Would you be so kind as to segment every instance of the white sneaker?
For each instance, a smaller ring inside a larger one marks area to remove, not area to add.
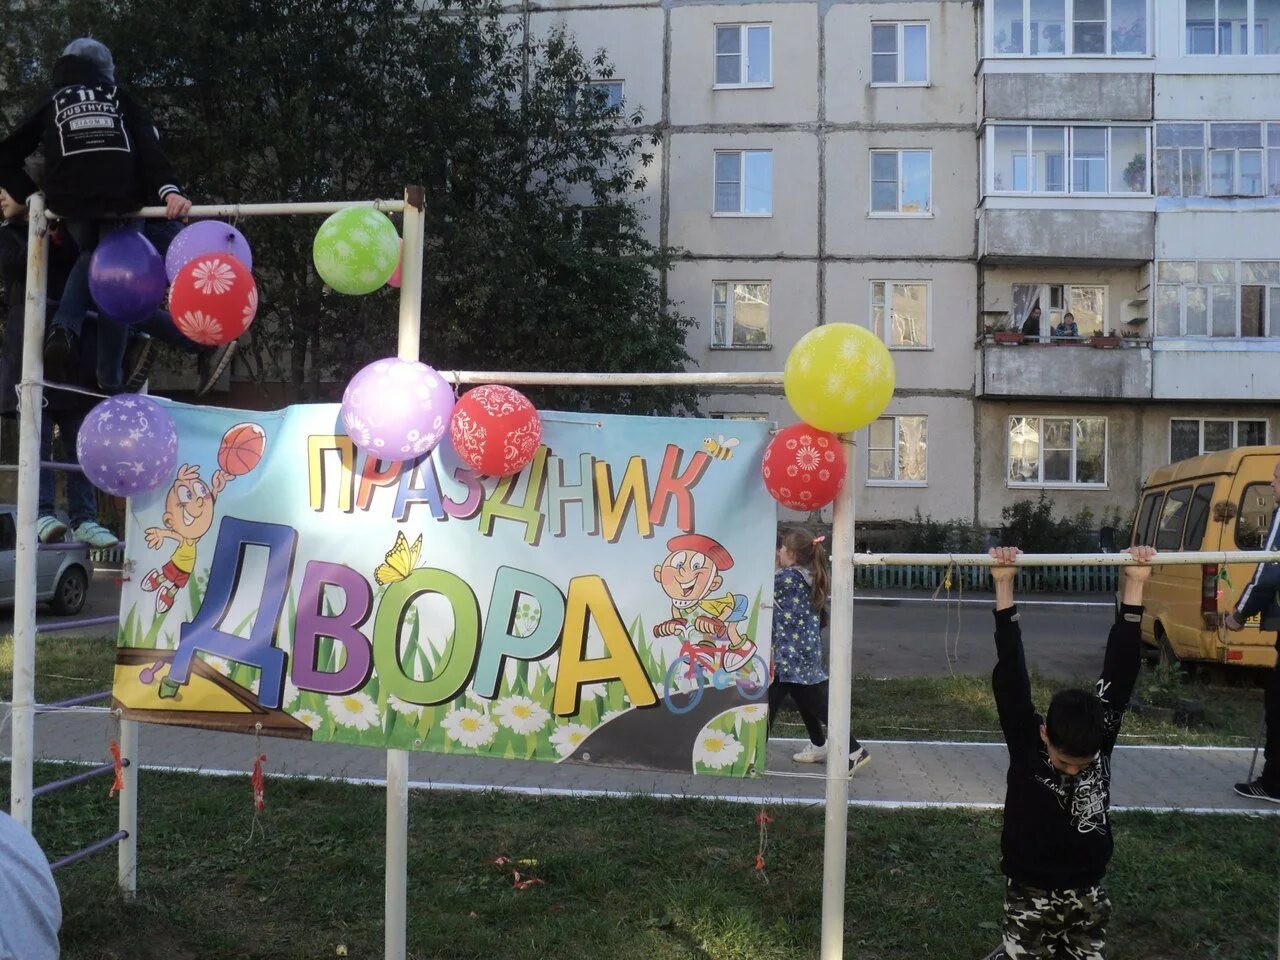
[[[61,542],[67,530],[67,525],[53,515],[46,515],[38,517],[36,524],[37,539],[41,543],[47,543]]]
[[[76,542],[83,543],[95,549],[110,549],[118,544],[118,538],[109,530],[95,521],[85,521],[75,528],[73,537]]]
[[[740,646],[732,648],[723,655],[722,660],[723,669],[730,673],[740,670],[756,652],[757,648],[756,644],[750,640],[744,638],[744,642]]]
[[[800,763],[817,763],[825,761],[828,753],[828,748],[825,744],[821,746],[810,744],[801,751],[793,755],[793,761]]]
[[[871,762],[871,756],[865,748],[861,748],[857,751],[849,754],[849,776],[852,777],[860,770]]]

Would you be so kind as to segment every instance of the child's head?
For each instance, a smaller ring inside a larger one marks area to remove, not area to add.
[[[829,593],[830,577],[828,560],[824,545],[825,537],[815,537],[800,527],[785,527],[778,533],[776,561],[779,568],[799,566],[809,571],[811,577],[813,602],[815,607],[820,608],[824,605]]]
[[[674,607],[691,608],[723,584],[723,579],[720,574],[733,566],[732,557],[726,549],[712,538],[698,534],[687,534],[674,537],[667,543],[669,553],[663,563],[654,567],[654,577],[671,599]]]
[[[114,61],[110,49],[98,41],[88,37],[75,39],[63,51],[63,56],[77,56],[93,64],[105,80],[114,84]]]
[[[1074,689],[1060,691],[1053,697],[1044,723],[1041,728],[1041,736],[1048,749],[1051,763],[1058,771],[1075,776],[1093,764],[1102,745],[1104,734],[1103,706],[1100,700],[1090,692]]]
[[[26,215],[27,209],[23,203],[15,199],[7,190],[0,188],[0,214],[6,220],[18,219]]]

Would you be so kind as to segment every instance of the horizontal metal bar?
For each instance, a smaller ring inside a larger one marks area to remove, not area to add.
[[[987,554],[939,554],[854,554],[853,561],[856,566],[913,566],[946,565],[991,567],[1000,565]],[[1159,553],[1150,565],[1156,566],[1187,565],[1253,564],[1268,562],[1280,562],[1280,552],[1250,551],[1187,551]],[[1023,567],[1074,566],[1126,566],[1139,564],[1127,553],[1039,554],[1021,554],[1011,566]]]
[[[54,623],[45,623],[37,624],[36,629],[37,634],[57,632],[85,627],[95,626],[115,623],[119,624],[119,615],[112,615],[86,618]]]
[[[75,472],[83,472],[82,466],[78,463],[68,463],[52,461],[41,461],[40,465],[41,469],[63,470]],[[15,464],[0,464],[0,472],[15,472],[20,468]]]
[[[114,771],[115,767],[114,763],[106,763],[66,778],[49,782],[35,787],[33,796],[39,796],[57,791],[106,774]],[[122,766],[129,766],[128,758],[122,760]]]
[[[108,690],[87,694],[50,703],[37,705],[38,710],[46,711],[72,707],[95,702],[99,700],[110,698],[113,694],[113,690]]]
[[[694,373],[688,372],[642,373],[521,372],[515,371],[439,371],[446,381],[457,384],[497,383],[509,385],[552,386],[592,386],[615,387],[666,386],[780,386],[784,380],[782,372],[748,373]]]
[[[121,830],[113,834],[68,855],[50,864],[50,870],[56,870],[76,862],[102,850],[106,849],[126,839],[129,835],[127,831]]]
[[[225,204],[193,205],[182,219],[217,217],[233,218],[258,216],[317,215],[331,214],[352,207],[368,207],[390,213],[403,211],[405,204],[403,199],[391,200],[367,200],[279,203]],[[168,217],[167,209],[162,206],[152,206],[122,215],[122,218],[164,219]],[[56,213],[48,212],[49,219],[60,219]]]

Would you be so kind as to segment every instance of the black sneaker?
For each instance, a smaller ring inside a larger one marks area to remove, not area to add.
[[[211,390],[230,364],[235,354],[237,347],[237,340],[217,347],[210,353],[200,357],[198,363],[199,379],[199,385],[196,391],[196,397],[202,397]]]
[[[141,390],[145,384],[155,360],[154,340],[144,334],[135,334],[130,336],[123,363],[125,377],[123,385],[124,391],[135,393]]]
[[[76,341],[75,337],[63,327],[53,326],[49,331],[45,342],[44,355],[44,376],[47,381],[62,383],[67,382],[67,372],[71,367],[75,353]]]
[[[981,959],[984,960],[1009,960],[1008,955],[1004,950],[1003,946],[999,946],[993,951]]]
[[[1266,786],[1260,777],[1251,782],[1236,783],[1233,790],[1239,795],[1246,798],[1267,801],[1280,804],[1280,790]]]

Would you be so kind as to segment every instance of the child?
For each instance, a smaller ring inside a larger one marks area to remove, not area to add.
[[[999,717],[1010,755],[1003,823],[1001,868],[1006,880],[1002,946],[987,959],[1030,960],[1059,957],[1075,960],[1102,960],[1111,904],[1101,883],[1114,846],[1109,818],[1111,757],[1140,665],[1140,628],[1144,588],[1156,551],[1149,547],[1133,547],[1127,552],[1144,565],[1124,567],[1122,600],[1109,634],[1102,673],[1093,691],[1063,690],[1054,695],[1045,718],[1037,714],[1032,700],[1013,589],[1015,567],[994,567],[997,664],[993,672],[993,686]],[[1000,564],[1011,564],[1021,552],[1015,548],[1000,547],[989,552]]]
[[[772,642],[774,678],[769,690],[768,708],[770,726],[779,707],[788,696],[793,700],[805,725],[811,744],[792,758],[798,763],[815,763],[827,759],[825,724],[828,718],[828,679],[822,663],[821,617],[819,611],[824,609],[830,585],[829,567],[822,537],[814,538],[800,528],[788,528],[779,535],[777,543]],[[870,762],[870,755],[851,733],[849,741],[849,772],[851,776]]]
[[[0,147],[0,183],[13,197],[25,200],[36,188],[22,163],[41,147],[46,160],[45,196],[50,210],[64,218],[80,252],[47,335],[45,350],[46,375],[52,380],[61,380],[75,353],[85,315],[92,306],[88,278],[91,256],[107,219],[157,201],[165,205],[170,220],[185,216],[191,205],[176,184],[175,172],[159,147],[156,131],[143,109],[115,82],[113,57],[100,42],[83,37],[69,44],[53,69],[51,89]],[[108,392],[120,389],[128,333],[122,324],[102,324],[98,339],[98,382]]]

